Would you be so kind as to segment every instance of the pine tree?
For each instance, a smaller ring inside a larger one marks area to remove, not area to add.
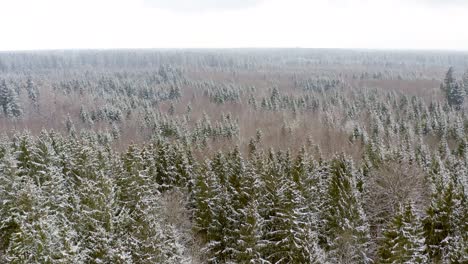
[[[11,236],[19,230],[19,226],[14,217],[12,217],[12,213],[15,209],[17,201],[18,186],[22,186],[21,183],[22,178],[17,176],[15,164],[15,159],[10,148],[3,148],[2,158],[0,160],[0,200],[3,201],[0,207],[0,252],[3,252],[8,246],[10,244]],[[1,255],[0,256],[0,260],[2,260]]]
[[[448,257],[449,255],[454,263],[458,263],[459,259],[465,254],[456,251],[461,250],[466,252],[466,247],[455,246],[452,242],[460,240],[467,244],[466,235],[468,231],[468,223],[464,220],[468,216],[466,206],[466,198],[461,188],[449,173],[442,168],[434,171],[431,203],[426,211],[426,216],[423,220],[424,229],[424,233],[426,240],[427,250],[432,260],[437,261]]]
[[[324,247],[328,252],[330,261],[337,263],[348,261],[363,263],[369,263],[370,259],[367,256],[367,252],[369,236],[368,225],[361,204],[361,198],[356,186],[356,176],[351,163],[343,157],[338,157],[331,161],[329,180],[324,210],[322,219],[324,220],[323,227],[323,231],[326,237],[326,241],[322,242]]]
[[[463,79],[462,79],[465,90],[465,94],[468,94],[468,68],[463,75]]]
[[[156,179],[150,175],[148,165],[153,161],[146,161],[150,155],[146,150],[141,151],[134,146],[130,146],[126,153],[122,156],[122,167],[117,170],[119,176],[116,181],[116,195],[120,204],[119,208],[123,215],[120,232],[126,235],[120,244],[128,251],[132,261],[136,263],[182,263],[183,261],[181,246],[178,242],[177,235],[171,226],[163,223],[161,215],[159,185]]]
[[[181,92],[179,86],[175,86],[175,87],[172,85],[169,92],[169,99],[179,99],[181,96]]]
[[[150,180],[144,169],[143,157],[141,156],[141,152],[135,145],[130,145],[122,157],[121,169],[119,167],[119,177],[116,179],[118,200],[123,206],[132,212],[138,209],[138,204],[146,193],[151,191],[155,192],[158,190],[150,190],[147,188],[151,188]]]
[[[229,242],[230,246],[229,249],[232,253],[232,260],[238,262],[261,263],[265,261],[261,256],[261,250],[262,246],[261,235],[263,220],[258,213],[259,179],[252,166],[244,161],[237,146],[234,151],[229,154],[227,158],[228,162],[227,171],[228,178],[229,212],[229,227],[230,225]]]
[[[173,148],[171,144],[161,142],[156,143],[157,153],[155,160],[156,170],[156,176],[155,174],[156,181],[160,186],[160,190],[167,190],[180,185],[181,181],[181,176],[177,170],[176,164],[177,160],[177,153]]]
[[[216,194],[210,202],[213,204],[212,211],[213,216],[207,230],[208,231],[207,236],[209,241],[205,249],[208,253],[210,257],[209,258],[210,263],[227,263],[232,257],[232,250],[230,242],[231,242],[230,236],[231,232],[229,228],[230,221],[229,220],[229,204],[227,191],[224,186],[219,189],[217,189]]]
[[[8,101],[8,97],[10,92],[6,82],[5,80],[0,80],[0,105],[2,108],[4,114],[6,114],[6,109]]]
[[[4,115],[9,118],[17,118],[21,116],[22,114],[22,110],[16,93],[12,88],[8,86],[5,80],[1,80],[3,81],[0,81],[0,106],[2,107]]]
[[[121,132],[119,127],[116,123],[112,123],[111,130],[112,137],[114,140],[118,140],[120,137],[121,136]]]
[[[451,66],[446,74],[444,81],[441,85],[441,89],[445,92],[447,100],[450,106],[451,106],[458,110],[461,108],[464,102],[464,98],[466,94],[465,89],[463,83],[457,82],[457,81],[453,75],[454,75],[454,70]]]
[[[54,232],[55,241],[53,246],[54,254],[54,258],[59,259],[63,262],[80,262],[80,256],[78,251],[80,240],[75,228],[75,223],[72,222],[75,208],[71,202],[72,198],[72,191],[67,184],[67,182],[59,167],[50,165],[42,177],[41,190],[46,196],[42,205],[43,207],[48,209],[51,215],[50,218],[54,220],[54,226],[50,227]],[[50,159],[54,159],[53,154]]]
[[[454,68],[452,67],[450,67],[447,72],[445,76],[443,84],[441,86],[442,90],[446,92],[447,93],[450,86],[452,84],[455,82],[455,79],[453,75],[454,73]]]
[[[4,258],[9,263],[47,263],[54,259],[54,254],[60,252],[57,244],[54,243],[56,239],[54,236],[53,230],[58,226],[55,218],[52,214],[48,212],[48,208],[43,207],[44,194],[40,190],[32,181],[30,178],[24,178],[21,188],[17,190],[15,202],[15,206],[11,208],[10,215],[18,228],[11,234]]]
[[[34,174],[34,170],[32,169],[34,165],[33,163],[32,152],[33,145],[31,137],[29,134],[25,134],[16,139],[15,150],[16,158],[17,162],[18,174],[21,176],[28,175],[32,177],[37,177]]]
[[[31,100],[35,109],[38,109],[39,105],[39,91],[37,87],[34,83],[31,78],[28,78],[26,84],[26,91],[27,89],[29,99]]]
[[[76,137],[76,131],[73,120],[72,120],[70,115],[68,114],[67,113],[67,117],[65,123],[65,124],[67,131],[70,135],[74,137],[75,135]]]
[[[261,229],[262,231],[262,224],[263,220],[258,213],[258,204],[256,201],[252,201],[244,211],[245,218],[242,222],[239,231],[239,238],[238,245],[234,254],[233,260],[237,263],[265,263],[266,261],[262,258],[261,253],[261,248],[265,245],[263,245],[261,240],[262,236]]]
[[[209,226],[212,220],[213,214],[212,208],[215,206],[212,204],[213,198],[215,194],[214,185],[214,176],[209,170],[207,165],[201,167],[200,172],[196,175],[195,182],[193,189],[193,207],[194,205],[193,213],[194,231],[201,236],[204,243],[207,239],[207,235]]]
[[[255,154],[257,150],[257,144],[256,144],[254,139],[252,137],[249,141],[248,148],[248,152],[249,158],[252,158]]]
[[[246,172],[246,168],[238,147],[235,147],[234,151],[228,155],[227,160],[226,168],[227,176],[227,188],[229,195],[229,199],[231,207],[231,211],[230,214],[232,223],[233,231],[238,230],[239,224],[243,219],[242,212],[247,206],[252,197],[248,189],[253,186],[248,186],[246,180],[247,178],[245,174]]]
[[[63,241],[67,238],[72,238],[74,234],[65,232],[68,225],[65,215],[66,202],[64,189],[60,187],[61,174],[59,169],[51,166],[43,179],[50,179],[47,181],[37,182],[35,177],[31,177],[31,172],[34,168],[31,158],[27,151],[29,139],[26,135],[19,138],[19,144],[14,157],[7,151],[0,163],[0,198],[3,202],[0,212],[0,227],[2,231],[0,249],[5,254],[0,257],[1,262],[12,263],[50,263],[54,260],[58,262],[73,262],[73,252],[67,249],[66,245]],[[55,184],[54,188],[48,188],[49,183]],[[20,164],[20,168],[15,167],[15,163]]]
[[[383,234],[384,237],[378,252],[379,258],[379,263],[427,263],[428,259],[425,253],[425,246],[422,226],[419,218],[415,215],[413,207],[411,203],[409,203],[405,206],[401,206],[399,210],[387,227]]]
[[[191,150],[187,147],[181,147],[180,145],[176,145],[173,150],[175,158],[174,163],[175,164],[177,179],[176,177],[175,187],[181,188],[185,190],[189,193],[191,193],[194,185],[194,181],[195,173],[197,170],[198,165],[193,156]]]
[[[236,241],[236,233],[239,229],[235,222],[239,217],[238,211],[235,209],[239,207],[239,202],[236,189],[239,188],[239,175],[234,172],[235,168],[230,168],[232,165],[227,160],[222,153],[218,152],[215,156],[210,165],[210,173],[215,177],[214,186],[214,194],[210,201],[212,217],[207,230],[208,243],[204,250],[209,252],[210,257],[209,261],[213,263],[224,263],[232,259]]]
[[[44,130],[38,138],[37,137],[35,144],[31,148],[31,173],[36,179],[37,184],[41,185],[47,180],[53,170],[57,169],[57,158],[56,154],[53,149],[48,136]]]
[[[456,110],[460,110],[464,102],[465,96],[466,96],[464,88],[459,82],[454,82],[456,83],[451,83],[449,87],[448,86],[448,91],[447,98],[450,106],[454,107]]]
[[[94,122],[87,110],[82,106],[80,108],[80,118],[83,123],[88,125],[91,126],[95,123]]]
[[[263,240],[265,245],[262,249],[262,254],[266,260],[272,263],[314,263],[322,258],[321,253],[316,243],[315,236],[309,221],[307,208],[304,197],[302,195],[291,174],[291,169],[292,163],[287,154],[275,157],[274,153],[270,151],[267,168],[263,177],[264,192],[261,194],[260,213],[264,219],[263,232]]]

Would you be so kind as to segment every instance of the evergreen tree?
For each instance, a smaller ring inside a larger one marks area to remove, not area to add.
[[[241,222],[241,226],[239,230],[239,237],[238,246],[235,250],[233,260],[237,263],[264,263],[267,261],[262,258],[261,254],[261,250],[263,246],[262,235],[261,231],[262,229],[262,224],[263,220],[258,213],[258,205],[256,201],[252,201],[244,211],[245,219]]]
[[[65,123],[65,124],[67,131],[70,135],[74,137],[76,135],[76,131],[73,120],[72,120],[70,115],[68,114],[67,113],[67,117]]]
[[[118,168],[119,176],[116,181],[116,195],[120,204],[119,210],[123,215],[121,221],[121,228],[119,232],[126,235],[121,243],[128,253],[134,263],[183,263],[183,250],[176,237],[177,236],[172,226],[163,223],[161,215],[159,186],[156,180],[149,175],[149,162],[145,161],[150,155],[145,150],[141,151],[134,146],[130,146],[122,158],[122,167]]]
[[[24,178],[22,185],[17,191],[14,202],[15,206],[11,208],[10,214],[17,228],[14,233],[11,234],[4,258],[9,263],[49,263],[56,258],[54,255],[63,251],[58,247],[61,245],[53,232],[59,225],[56,218],[48,209],[43,207],[45,197],[38,187],[34,184],[30,178]]]
[[[450,67],[446,74],[444,81],[441,85],[441,88],[444,92],[446,96],[448,102],[450,106],[451,106],[458,110],[460,109],[464,102],[464,98],[466,94],[465,89],[463,83],[457,82],[457,81],[453,75],[454,75],[454,71],[453,67]]]
[[[2,108],[4,114],[6,114],[9,92],[10,94],[9,88],[5,80],[0,80],[0,105]]]
[[[463,79],[462,79],[465,90],[465,94],[468,94],[468,68],[463,75]]]
[[[464,102],[465,96],[466,96],[465,91],[463,87],[459,82],[454,82],[456,83],[451,83],[449,87],[448,88],[447,100],[448,100],[450,106],[454,107],[455,109],[460,110]]]
[[[176,164],[177,158],[177,154],[173,148],[172,145],[164,142],[159,142],[155,145],[157,153],[155,160],[156,172],[155,178],[157,183],[160,185],[160,190],[167,190],[172,188],[176,186],[180,186],[181,182],[181,176],[177,170]]]
[[[305,200],[292,178],[290,167],[292,166],[291,162],[286,155],[276,157],[271,151],[268,160],[268,168],[263,177],[265,191],[262,194],[261,205],[262,209],[260,213],[264,219],[263,234],[263,240],[265,245],[262,251],[265,259],[272,263],[314,263],[322,258],[321,253],[316,244],[315,237],[310,224],[308,220]]]
[[[39,105],[39,91],[37,87],[34,83],[31,78],[28,78],[26,84],[26,91],[27,89],[29,99],[31,100],[33,105],[35,109],[38,109]]]
[[[442,85],[441,86],[442,90],[446,92],[446,93],[448,92],[448,88],[455,82],[455,79],[453,75],[454,73],[454,68],[450,66],[446,74]]]
[[[15,150],[16,158],[17,162],[18,174],[21,176],[28,175],[31,177],[38,177],[33,173],[35,172],[33,169],[34,165],[32,155],[33,143],[31,138],[29,134],[24,134],[16,139]],[[39,182],[36,183],[39,184]]]
[[[368,225],[361,204],[361,198],[356,186],[356,176],[351,163],[343,157],[337,157],[331,161],[329,180],[325,205],[322,218],[324,219],[323,229],[326,239],[323,243],[324,248],[328,251],[330,261],[337,263],[348,262],[369,263],[370,261],[367,255],[369,235]]]
[[[433,170],[433,183],[431,203],[426,211],[426,216],[423,220],[424,228],[424,233],[426,240],[427,250],[432,260],[437,261],[450,257],[453,263],[458,263],[465,254],[467,247],[461,245],[467,245],[466,234],[468,231],[468,224],[465,219],[468,217],[466,206],[466,197],[461,187],[439,163],[440,169]],[[457,247],[455,242],[459,243]]]
[[[225,187],[221,187],[216,190],[216,195],[211,199],[212,207],[212,218],[207,231],[208,231],[207,236],[209,241],[205,249],[209,254],[209,263],[227,263],[232,257],[233,249],[231,244],[232,240],[230,236],[232,233],[229,225],[230,223],[228,214],[230,210],[227,191]]]
[[[194,205],[193,214],[194,230],[196,233],[201,235],[203,241],[207,241],[207,235],[209,226],[212,220],[213,214],[212,208],[216,205],[212,204],[215,193],[214,186],[214,177],[207,167],[209,166],[207,164],[201,168],[201,172],[196,175],[193,191],[193,207]]]
[[[7,84],[5,80],[1,80],[0,83],[0,106],[2,107],[3,113],[6,117],[11,118],[16,118],[22,115],[22,111],[16,92],[9,86]]]
[[[10,244],[11,236],[19,230],[19,226],[12,214],[16,206],[18,189],[21,185],[22,178],[16,175],[15,159],[10,148],[4,148],[2,151],[2,156],[0,159],[0,200],[3,201],[0,207],[0,252],[4,251],[8,246]],[[1,253],[0,255],[0,260],[2,260]]]
[[[378,254],[380,263],[427,263],[428,259],[425,253],[425,246],[422,226],[419,219],[415,214],[412,204],[408,203],[405,207],[401,206],[399,210],[387,227],[383,234],[383,239]]]

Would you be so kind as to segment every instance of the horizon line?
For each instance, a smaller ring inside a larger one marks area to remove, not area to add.
[[[213,50],[331,50],[354,51],[381,51],[404,52],[443,52],[464,53],[468,53],[468,49],[451,49],[429,48],[356,48],[334,47],[330,48],[322,47],[302,47],[298,46],[294,47],[251,47],[245,46],[243,47],[165,47],[127,48],[87,48],[46,48],[24,49],[5,49],[7,50],[0,49],[0,53],[6,53],[10,52],[14,53],[29,52],[40,52],[75,51],[137,51],[152,50],[156,51],[159,50],[165,51],[178,50],[202,50],[206,51]]]

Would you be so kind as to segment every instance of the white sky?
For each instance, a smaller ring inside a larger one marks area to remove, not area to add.
[[[260,47],[348,48],[435,49],[445,49],[468,50],[468,1],[460,0],[297,0],[80,0],[0,0],[0,50],[59,49],[82,48],[199,48]]]

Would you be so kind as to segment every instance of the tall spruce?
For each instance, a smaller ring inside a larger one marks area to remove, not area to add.
[[[356,172],[353,167],[352,163],[343,156],[339,156],[332,160],[330,166],[330,172],[325,205],[322,218],[324,222],[322,231],[326,235],[326,240],[322,242],[324,248],[328,251],[329,261],[337,263],[353,262],[360,263],[368,263],[371,261],[368,257],[369,229],[366,218],[362,208],[360,194],[357,189],[356,184]]]
[[[428,263],[428,258],[426,254],[426,246],[421,222],[417,215],[415,215],[414,209],[411,203],[400,206],[399,210],[388,225],[383,234],[383,238],[378,251],[378,263]]]

